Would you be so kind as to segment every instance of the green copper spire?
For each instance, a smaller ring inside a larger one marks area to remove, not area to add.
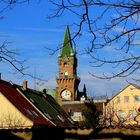
[[[65,37],[64,35],[64,40],[61,52],[61,56],[63,57],[68,56],[73,56],[74,55],[74,51],[73,51],[71,39],[70,35],[69,28],[70,27],[66,26]],[[59,55],[60,57],[60,54]]]

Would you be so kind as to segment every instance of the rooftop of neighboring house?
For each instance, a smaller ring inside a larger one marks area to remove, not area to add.
[[[52,96],[45,93],[41,92],[28,88],[27,84],[24,80],[24,82],[23,86],[18,85],[13,83],[2,80],[0,80],[0,91],[16,108],[26,116],[34,122],[34,124],[40,124],[49,126],[62,127],[74,127],[74,123],[71,119],[66,113],[53,98]]]
[[[47,94],[50,95],[55,99],[56,99],[57,91],[57,89],[46,89]]]
[[[117,93],[109,100],[111,101],[117,96],[121,93],[127,89],[131,89],[129,90],[134,91],[133,89],[135,89],[140,90],[140,87],[138,85],[131,83],[129,84]]]

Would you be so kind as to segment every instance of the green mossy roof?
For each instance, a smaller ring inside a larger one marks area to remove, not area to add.
[[[47,94],[51,95],[55,100],[56,98],[57,90],[55,89],[47,89]]]
[[[73,124],[70,123],[68,119],[69,117],[66,113],[59,105],[54,99],[51,95],[46,94],[35,90],[29,89],[24,90],[21,86],[18,86],[18,90],[19,88],[25,96],[41,111],[45,116],[53,122],[59,127],[73,127]],[[63,119],[62,120],[60,119],[62,116]],[[62,121],[64,118],[64,122]],[[60,115],[60,118],[59,117]]]

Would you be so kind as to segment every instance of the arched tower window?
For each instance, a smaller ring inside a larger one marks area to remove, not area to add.
[[[64,72],[64,77],[67,78],[68,76],[68,72]]]

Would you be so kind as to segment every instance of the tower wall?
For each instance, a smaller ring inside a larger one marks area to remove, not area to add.
[[[77,60],[75,52],[74,52],[72,47],[72,43],[70,39],[70,35],[68,27],[66,29],[64,40],[63,46],[60,54],[59,55],[58,59],[59,73],[58,78],[56,79],[58,87],[57,100],[60,105],[63,101],[72,101],[77,100],[77,98],[78,86],[80,82],[80,78],[77,77]]]

